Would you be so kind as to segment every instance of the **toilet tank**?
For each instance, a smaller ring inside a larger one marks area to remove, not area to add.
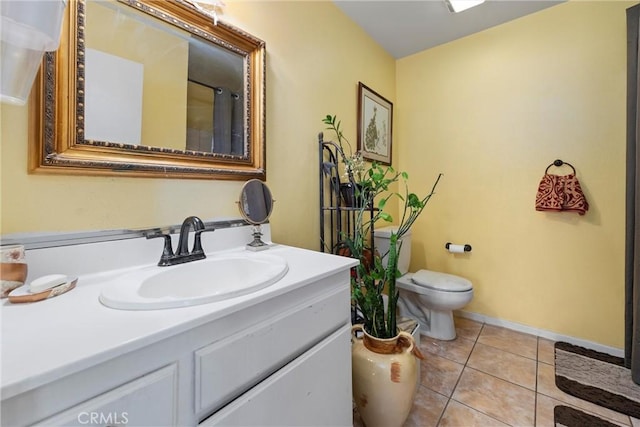
[[[389,249],[391,232],[397,232],[398,226],[388,226],[375,229],[374,236],[374,240],[375,248],[382,257],[383,255],[382,262],[386,268],[387,259],[386,255]],[[411,231],[408,231],[398,242],[402,241],[402,247],[398,261],[398,269],[402,275],[406,274],[409,270],[409,266],[411,255]]]

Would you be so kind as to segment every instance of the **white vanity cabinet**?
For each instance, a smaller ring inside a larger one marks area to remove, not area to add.
[[[200,424],[202,426],[332,426],[351,425],[352,409],[350,388],[341,386],[344,379],[351,380],[351,368],[349,363],[345,364],[343,346],[344,340],[350,340],[350,325],[346,325],[292,362]]]
[[[35,424],[41,426],[72,426],[97,425],[168,426],[177,424],[177,365],[173,364],[159,370],[146,375],[64,411],[57,415]]]
[[[109,309],[94,303],[95,317],[67,329],[68,336],[57,344],[43,342],[43,352],[54,351],[57,346],[73,345],[87,353],[92,328],[107,327],[109,321],[124,337],[123,342],[88,359],[83,356],[54,372],[43,372],[10,385],[3,382],[1,425],[85,426],[128,425],[132,426],[265,425],[352,425],[351,393],[350,308],[349,263],[338,261],[329,274],[305,276],[304,271],[291,264],[289,275],[258,299],[244,298],[239,306],[226,306],[217,313],[215,303],[194,307],[136,312]],[[146,328],[156,323],[158,330],[136,341],[126,340],[126,333],[141,333],[133,330]],[[304,251],[301,255],[310,259],[331,261],[332,256]],[[171,315],[184,317],[169,330],[164,324]],[[59,297],[57,312],[65,313],[65,299]],[[8,362],[3,361],[3,374],[9,369]],[[10,338],[3,338],[3,345],[12,343]]]

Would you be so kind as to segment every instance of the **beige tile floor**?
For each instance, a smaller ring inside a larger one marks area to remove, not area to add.
[[[421,383],[411,412],[404,427],[487,426],[554,426],[553,408],[557,405],[571,406],[600,417],[618,425],[640,427],[640,421],[564,393],[555,386],[554,371],[554,342],[546,339],[462,318],[456,318],[457,339],[450,341],[443,341],[422,337],[420,346],[426,359],[421,362]],[[360,425],[357,419],[354,425]]]

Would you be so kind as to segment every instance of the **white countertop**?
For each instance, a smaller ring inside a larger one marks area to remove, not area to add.
[[[1,331],[0,364],[1,398],[5,399],[123,354],[140,348],[303,286],[313,280],[317,280],[358,264],[356,260],[287,246],[274,245],[267,252],[284,257],[288,261],[289,271],[281,280],[270,286],[254,293],[222,301],[189,307],[169,309],[132,311],[111,309],[101,304],[98,299],[101,287],[117,276],[130,268],[99,273],[81,274],[75,289],[67,293],[51,299],[33,303],[13,304],[4,299],[0,304]],[[245,247],[237,247],[233,251],[242,251]]]

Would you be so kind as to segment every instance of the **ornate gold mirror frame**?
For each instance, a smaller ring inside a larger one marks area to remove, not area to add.
[[[212,18],[198,11],[187,0],[122,0],[118,1],[168,23],[243,57],[244,62],[244,153],[239,155],[224,154],[84,139],[85,87],[85,20],[86,0],[71,0],[67,8],[59,51],[46,54],[31,95],[29,137],[29,170],[33,173],[44,173],[214,179],[247,180],[253,178],[265,180],[265,43],[241,30],[221,21],[214,25]]]

